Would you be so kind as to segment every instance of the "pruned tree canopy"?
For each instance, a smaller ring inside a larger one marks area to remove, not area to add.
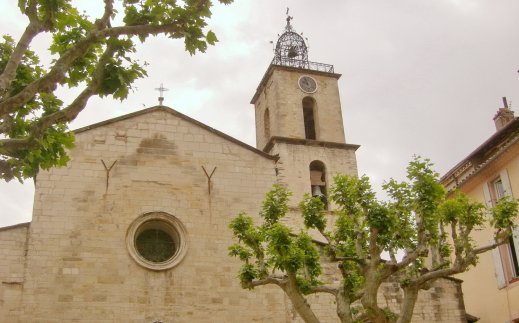
[[[231,256],[237,257],[243,263],[239,275],[243,287],[251,289],[262,285],[273,284],[279,286],[292,302],[299,315],[307,322],[320,322],[306,301],[305,295],[317,293],[327,293],[334,296],[337,315],[341,322],[410,322],[419,290],[428,288],[434,280],[463,272],[476,265],[479,255],[506,242],[512,233],[518,205],[517,201],[507,198],[501,199],[494,208],[488,209],[480,203],[472,202],[459,191],[453,199],[446,199],[445,189],[438,182],[438,174],[431,169],[432,164],[427,160],[416,158],[408,165],[408,181],[400,182],[391,179],[383,187],[388,194],[390,201],[381,201],[376,198],[367,177],[336,176],[329,197],[334,207],[335,224],[331,227],[327,223],[327,213],[320,198],[306,195],[298,207],[305,226],[297,233],[281,222],[289,210],[287,205],[290,193],[282,186],[276,185],[267,194],[260,212],[263,224],[255,224],[251,215],[240,214],[232,220],[230,227],[237,242],[229,248]],[[404,295],[398,314],[387,308],[381,308],[376,300],[381,284],[389,279],[398,280]],[[322,282],[322,262],[317,246],[310,236],[308,229],[317,230],[325,244],[326,263],[336,263],[336,276],[342,278],[340,285]],[[471,233],[484,227],[492,227],[495,233],[493,243],[478,247],[471,238]],[[384,260],[383,253],[388,255]]]
[[[203,52],[218,41],[213,31],[205,31],[206,21],[211,15],[211,0],[126,0],[116,1],[112,0],[96,1],[105,8],[101,17],[92,18],[74,8],[72,0],[18,0],[20,13],[28,19],[28,25],[18,40],[6,35],[0,40],[0,179],[8,181],[14,178],[21,180],[34,176],[40,168],[46,169],[56,165],[63,165],[67,162],[66,149],[73,146],[73,135],[67,130],[67,123],[75,119],[85,107],[90,97],[97,95],[104,97],[110,96],[122,100],[126,98],[135,80],[146,76],[145,65],[134,58],[136,40],[143,42],[151,35],[163,34],[173,39],[183,39],[187,51],[192,54],[198,51]],[[52,33],[52,43],[48,49],[53,58],[49,66],[44,66],[35,52],[29,49],[34,38],[43,33]],[[66,105],[54,93],[59,86],[78,87],[83,89],[72,102]],[[233,0],[217,0],[221,3],[228,4]]]

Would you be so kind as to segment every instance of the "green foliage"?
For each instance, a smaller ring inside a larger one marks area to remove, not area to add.
[[[385,307],[382,309],[386,319],[389,322],[395,322],[397,320],[397,316],[390,308],[386,307]]]
[[[360,267],[356,263],[345,261],[339,265],[346,274],[343,278],[343,285],[345,289],[348,293],[350,297],[357,292],[363,288],[365,282],[365,278]]]
[[[22,176],[26,178],[35,176],[40,168],[45,170],[55,166],[65,166],[69,160],[69,158],[66,153],[66,149],[69,149],[73,147],[74,136],[73,133],[67,131],[66,125],[59,124],[49,128],[39,141],[39,144],[36,148],[27,150],[27,156],[25,160],[26,164],[23,164],[20,170],[22,174]]]
[[[237,218],[232,220],[229,226],[233,231],[235,237],[237,237],[239,241],[244,243],[243,248],[249,252],[257,256],[261,256],[261,244],[264,239],[264,234],[261,228],[255,227],[252,218],[244,213],[240,213]]]
[[[302,216],[304,220],[304,223],[307,228],[314,228],[322,232],[325,231],[326,225],[326,220],[324,208],[324,204],[319,197],[312,197],[308,194],[305,194],[303,199],[299,206],[302,211]]]
[[[0,155],[0,159],[5,161],[11,166],[11,175],[4,179],[8,180],[14,177],[20,181],[24,178],[34,177],[40,169],[49,169],[50,167],[66,165],[69,159],[65,150],[72,148],[74,136],[68,130],[65,124],[57,123],[43,130],[34,144],[18,150],[15,156],[9,157]],[[64,103],[51,93],[40,93],[9,115],[4,117],[3,123],[10,125],[4,133],[7,138],[23,138],[31,135],[31,131],[36,127],[41,116],[49,115],[59,110]],[[27,50],[16,71],[16,76],[8,90],[8,95],[13,96],[19,93],[28,85],[42,77],[46,72],[40,64],[37,56],[33,51]],[[15,46],[14,41],[11,36],[3,36],[3,41],[0,45],[0,70],[4,70],[9,58],[12,54]],[[0,141],[0,149],[2,145]]]
[[[243,246],[238,244],[234,244],[229,247],[229,255],[236,257],[237,257],[242,261],[248,263],[249,259],[253,256],[252,252],[248,249]]]
[[[468,197],[460,192],[457,192],[454,198],[445,201],[440,205],[439,210],[441,217],[441,221],[444,223],[454,223],[471,228],[481,228],[485,223],[487,218],[486,214],[486,210],[483,204],[476,202],[471,202]]]
[[[86,100],[95,95],[124,100],[133,89],[132,84],[138,79],[146,76],[146,63],[140,62],[134,58],[136,41],[144,42],[149,35],[163,34],[173,39],[183,39],[187,53],[205,52],[209,45],[214,45],[218,40],[214,32],[206,29],[212,6],[211,1],[189,0],[185,1],[167,0],[122,0],[123,11],[117,12],[112,6],[117,7],[117,1],[98,1],[98,5],[105,8],[104,16],[93,18],[79,11],[71,0],[18,0],[19,11],[31,23],[26,30],[30,35],[29,41],[39,33],[52,31],[52,40],[48,52],[53,58],[49,66],[42,66],[37,54],[24,44],[20,47],[11,36],[3,35],[0,44],[0,179],[8,181],[14,178],[22,181],[26,178],[35,176],[40,168],[65,165],[67,161],[66,150],[72,147],[73,135],[68,132],[67,123],[73,120],[86,105]],[[79,99],[65,104],[53,94],[59,86],[86,88]],[[233,0],[218,0],[223,4],[230,4]],[[21,48],[20,57],[14,53],[17,47]]]
[[[413,210],[415,213],[419,224],[423,225],[424,229],[433,241],[438,239],[439,231],[440,218],[437,212],[438,207],[445,197],[445,190],[439,182],[439,174],[431,169],[433,165],[428,159],[415,158],[407,168],[408,174],[408,178],[411,184],[411,195],[414,201]]]
[[[257,273],[255,267],[251,264],[247,263],[242,266],[242,267],[239,274],[240,281],[245,283],[247,282],[250,282],[257,277]]]
[[[122,100],[126,98],[129,92],[132,88],[131,85],[134,81],[147,75],[147,74],[143,67],[139,65],[139,63],[132,60],[128,55],[130,53],[135,53],[135,48],[133,42],[129,39],[109,39],[107,44],[113,48],[114,54],[107,60],[104,70],[104,75],[99,95],[102,97],[112,95],[114,98]]]
[[[318,278],[321,273],[321,269],[318,249],[308,234],[303,231],[296,235],[285,225],[279,221],[288,213],[288,199],[290,194],[283,186],[275,185],[266,195],[260,214],[264,221],[263,225],[255,225],[251,217],[241,213],[228,224],[238,242],[229,247],[229,255],[240,259],[244,264],[239,275],[242,283],[250,282],[250,278],[264,278],[270,272],[287,272],[295,275],[301,291],[307,293],[311,287],[319,284]]]
[[[510,233],[517,226],[514,222],[514,220],[517,216],[518,208],[518,201],[511,198],[507,196],[497,202],[496,206],[491,210],[492,218],[490,222],[492,226],[496,229],[496,232],[504,231]]]
[[[278,222],[281,218],[285,216],[288,210],[287,202],[291,193],[289,192],[283,187],[279,185],[274,185],[272,190],[267,193],[264,201],[262,205],[261,215],[265,220],[265,225],[270,226]]]
[[[338,205],[340,210],[352,217],[355,221],[359,220],[359,217],[367,211],[375,201],[375,195],[369,182],[369,179],[366,175],[359,178],[351,176],[341,175],[334,176],[334,186],[331,190],[330,198]]]

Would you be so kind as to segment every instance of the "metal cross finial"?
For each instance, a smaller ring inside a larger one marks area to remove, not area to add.
[[[287,14],[286,22],[287,20],[287,27],[290,26],[290,20],[294,19],[292,18],[294,17],[289,16],[289,9],[287,6],[286,16]]]
[[[168,89],[163,87],[163,83],[161,83],[159,88],[155,88],[155,90],[158,90],[160,94],[159,99],[159,105],[161,105],[162,107],[164,99],[163,94],[164,92],[170,90]]]
[[[170,90],[168,89],[163,87],[163,83],[161,83],[159,88],[155,88],[156,91],[157,89],[160,93],[161,98],[163,96],[163,92]]]

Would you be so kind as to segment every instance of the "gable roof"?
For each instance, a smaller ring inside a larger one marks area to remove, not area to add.
[[[107,125],[109,125],[124,120],[159,111],[168,113],[185,121],[194,125],[202,128],[212,133],[213,134],[242,147],[265,158],[273,160],[278,160],[280,157],[271,155],[253,147],[235,138],[213,128],[201,122],[187,116],[171,108],[164,106],[155,106],[124,115],[106,120],[83,127],[77,129],[72,132],[76,133],[80,133],[84,132]]]
[[[502,154],[513,144],[519,140],[519,117],[516,117],[504,127],[495,133],[460,162],[441,177],[440,182],[445,184],[456,177],[464,173],[466,175],[456,185],[460,185],[474,176],[492,161],[494,160]]]

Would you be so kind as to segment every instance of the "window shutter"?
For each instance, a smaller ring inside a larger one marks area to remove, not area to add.
[[[515,253],[519,258],[519,224],[513,231],[513,246],[515,249]],[[517,273],[515,274],[519,276],[519,273]]]
[[[483,186],[483,190],[485,202],[485,205],[488,207],[492,207],[492,201],[488,184],[490,183],[484,183]]]
[[[504,271],[501,259],[499,248],[495,247],[497,248],[492,249],[492,254],[494,265],[495,272],[495,276],[497,281],[498,289],[502,288],[506,286],[506,282],[505,278]],[[495,241],[491,240],[489,242],[490,244],[495,243],[493,242]]]
[[[505,196],[508,196],[513,197],[513,196],[509,179],[508,174],[506,169],[504,169],[500,172],[500,176],[505,192]]]

